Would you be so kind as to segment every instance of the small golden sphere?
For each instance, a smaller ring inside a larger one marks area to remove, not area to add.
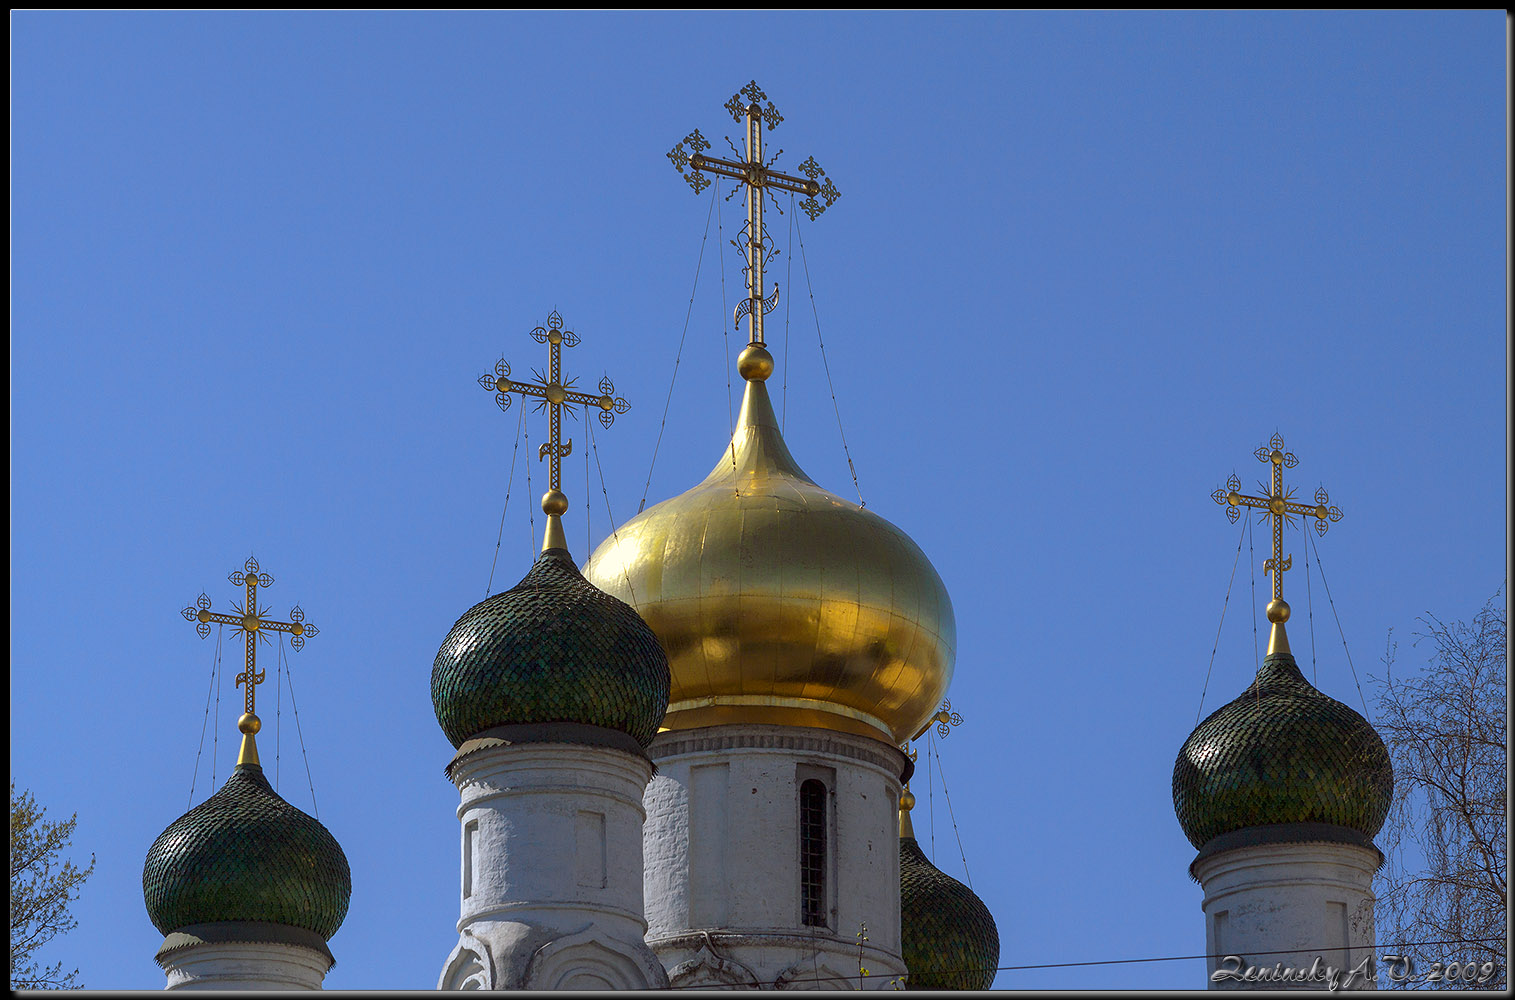
[[[246,735],[256,735],[261,729],[261,720],[255,714],[247,713],[241,716],[238,720],[237,727],[240,732]]]
[[[1282,452],[1276,449],[1270,452],[1269,458],[1272,463],[1276,465],[1282,464],[1283,458]]]
[[[1280,497],[1272,497],[1269,502],[1269,508],[1270,512],[1276,515],[1280,515],[1284,513],[1285,505],[1285,501]]]
[[[549,402],[556,404],[562,404],[566,398],[566,393],[564,387],[555,383],[546,387],[545,391],[545,395]]]
[[[765,381],[774,371],[774,358],[761,345],[749,344],[740,354],[738,360],[738,372],[746,381]]]
[[[561,343],[563,339],[561,332],[555,329],[548,332],[548,342],[553,345],[557,345]]]
[[[899,804],[901,809],[908,812],[913,809],[916,803],[916,797],[907,787],[902,793]]]
[[[562,515],[567,511],[569,505],[566,495],[557,490],[550,490],[543,495],[541,503],[543,512],[549,515]]]
[[[1290,606],[1281,599],[1276,599],[1268,603],[1266,610],[1266,615],[1269,622],[1279,624],[1286,622],[1290,616]]]
[[[507,392],[512,390],[513,384],[508,378],[502,377],[498,377],[495,381],[495,387],[498,392]]]
[[[260,619],[256,616],[248,614],[243,616],[241,623],[244,630],[251,631],[256,631],[261,623]]]
[[[1315,516],[1319,519],[1323,520],[1327,519],[1329,512],[1325,505],[1318,505],[1315,511]]]
[[[296,636],[302,636],[304,632],[303,624],[298,622],[293,624],[292,629],[292,633]]]
[[[210,618],[210,613],[208,609],[201,608],[198,613],[197,616],[198,621],[203,622],[209,622]]]
[[[1232,506],[1238,505],[1240,501],[1240,494],[1235,491],[1230,491],[1226,497],[1227,503]]]
[[[602,395],[597,402],[603,410],[610,411],[614,406],[614,399],[608,395]]]

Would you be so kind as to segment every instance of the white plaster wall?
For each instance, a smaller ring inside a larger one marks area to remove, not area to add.
[[[647,760],[616,749],[565,743],[530,743],[486,748],[459,760],[452,771],[462,799],[457,813],[460,824],[460,945],[444,969],[440,987],[475,982],[490,988],[532,988],[531,977],[546,968],[538,959],[546,946],[572,935],[592,962],[623,963],[621,989],[660,986],[661,970],[645,946],[642,869],[643,792],[652,769]],[[560,943],[548,952],[560,955],[550,971],[560,977],[564,951]]]
[[[192,945],[170,952],[159,959],[167,977],[166,990],[319,990],[331,965],[326,956],[311,948],[286,943],[206,942]]]
[[[1262,969],[1305,969],[1330,967],[1347,972],[1375,954],[1373,874],[1379,860],[1377,853],[1364,847],[1333,843],[1258,844],[1228,850],[1196,863],[1194,872],[1204,889],[1207,955],[1240,955],[1242,968],[1253,966]],[[1307,983],[1215,981],[1208,979],[1218,968],[1235,968],[1217,956],[1208,962],[1207,983],[1211,988],[1329,988],[1323,978]],[[1373,978],[1355,977],[1350,988],[1377,988]]]
[[[860,966],[868,970],[866,985],[883,987],[904,971],[900,951],[898,828],[900,752],[884,742],[817,729],[771,726],[723,726],[660,734],[649,749],[660,771],[647,788],[644,846],[648,941],[678,986],[722,983],[823,988],[833,979],[839,988],[857,988]],[[828,927],[805,926],[801,911],[799,816],[799,785],[812,776],[828,785]]]

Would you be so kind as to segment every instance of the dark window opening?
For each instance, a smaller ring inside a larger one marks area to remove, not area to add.
[[[800,840],[802,921],[805,926],[824,927],[828,926],[826,900],[826,809],[828,792],[824,782],[810,778],[800,785]]]

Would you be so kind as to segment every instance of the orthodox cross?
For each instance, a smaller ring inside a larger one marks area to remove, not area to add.
[[[244,571],[233,571],[228,578],[233,586],[246,586],[246,601],[244,606],[231,605],[239,614],[231,615],[212,612],[210,599],[203,591],[195,605],[184,608],[181,613],[185,619],[197,623],[197,631],[202,639],[210,635],[210,622],[227,624],[246,635],[246,668],[235,679],[236,686],[245,686],[245,715],[255,716],[255,686],[264,681],[265,673],[255,669],[256,640],[261,636],[267,642],[266,631],[288,632],[292,635],[291,646],[297,651],[303,648],[305,638],[317,635],[319,631],[315,626],[304,622],[303,610],[297,605],[290,611],[290,622],[280,622],[261,617],[257,604],[257,588],[270,586],[274,581],[268,573],[260,573],[256,559],[250,556],[244,565]]]
[[[1316,505],[1310,506],[1293,502],[1294,490],[1283,488],[1282,469],[1297,466],[1297,458],[1292,452],[1284,451],[1284,440],[1276,432],[1267,445],[1259,447],[1254,453],[1257,460],[1271,464],[1271,489],[1260,481],[1259,486],[1268,491],[1266,496],[1259,497],[1240,494],[1241,481],[1234,473],[1229,477],[1226,490],[1216,489],[1211,496],[1216,503],[1226,505],[1227,518],[1234,524],[1243,506],[1264,510],[1264,516],[1272,518],[1272,556],[1264,562],[1264,570],[1271,576],[1273,600],[1282,604],[1282,573],[1292,567],[1292,556],[1283,556],[1283,529],[1285,522],[1293,526],[1293,514],[1316,517],[1316,532],[1324,536],[1331,522],[1339,521],[1344,516],[1340,509],[1331,505],[1327,490],[1322,485],[1315,493]]]
[[[614,384],[607,376],[599,382],[600,395],[596,396],[571,390],[577,379],[562,380],[561,349],[578,345],[580,338],[572,330],[564,330],[562,317],[554,310],[548,318],[546,325],[533,328],[531,335],[537,342],[550,344],[549,365],[546,375],[534,369],[535,383],[511,381],[510,366],[502,357],[496,364],[494,374],[482,374],[477,381],[482,388],[495,393],[496,402],[503,411],[509,411],[512,393],[538,398],[535,410],[549,407],[549,439],[539,447],[539,460],[550,456],[550,491],[561,493],[560,459],[571,454],[572,441],[563,442],[561,438],[561,412],[564,404],[580,404],[600,407],[599,420],[604,428],[612,427],[616,413],[626,413],[630,405],[625,399],[614,395]]]
[[[747,222],[742,232],[742,243],[732,242],[743,254],[748,296],[734,310],[734,325],[739,325],[744,314],[748,319],[749,343],[764,345],[763,317],[777,305],[779,295],[776,283],[771,297],[765,297],[764,266],[775,254],[763,223],[764,189],[775,188],[808,196],[799,205],[813,221],[841,195],[812,156],[806,159],[798,168],[809,180],[771,170],[771,164],[783,153],[782,149],[768,162],[763,161],[762,127],[765,123],[770,131],[783,119],[770,101],[764,108],[759,102],[767,101],[767,95],[752,81],[724,105],[736,122],[746,121],[746,152],[744,160],[729,160],[704,154],[711,144],[695,129],[666,155],[697,194],[711,183],[704,171],[735,179],[746,184]]]

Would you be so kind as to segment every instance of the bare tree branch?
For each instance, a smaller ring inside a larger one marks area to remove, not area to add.
[[[1378,682],[1382,732],[1393,758],[1396,776],[1394,801],[1380,838],[1387,858],[1375,885],[1380,940],[1459,940],[1462,945],[1440,946],[1436,954],[1410,955],[1417,970],[1439,962],[1495,961],[1501,971],[1485,988],[1503,989],[1507,981],[1507,950],[1476,939],[1507,939],[1508,730],[1507,725],[1507,620],[1502,587],[1469,622],[1447,623],[1427,613],[1414,644],[1426,641],[1432,646],[1428,661],[1417,673],[1395,674],[1396,647],[1390,635],[1384,658],[1385,674]]]

